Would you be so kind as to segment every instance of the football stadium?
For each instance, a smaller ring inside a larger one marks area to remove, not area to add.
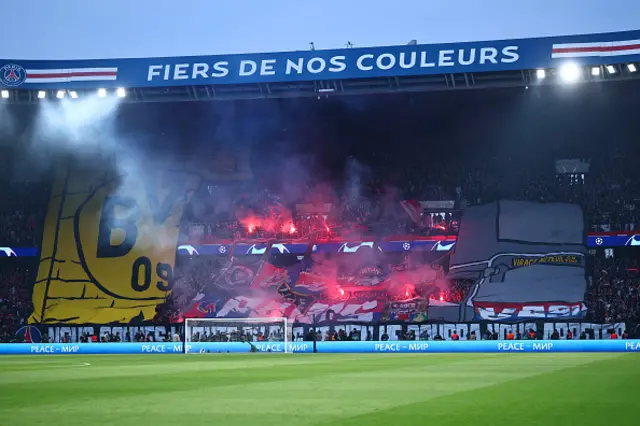
[[[101,21],[70,38],[67,29],[44,25],[18,45],[0,47],[0,425],[161,425],[209,422],[230,425],[405,425],[516,422],[523,424],[633,424],[640,387],[640,170],[640,26],[589,1],[573,24],[532,10],[521,30],[467,28],[464,17],[502,17],[505,29],[521,11],[498,10],[497,0],[485,10],[460,10],[459,24],[435,26],[425,33],[402,11],[374,11],[365,23],[360,9],[346,5],[334,30],[316,27],[322,11],[312,19],[299,10],[256,7],[262,17],[250,38],[234,23],[234,38],[224,32],[237,19],[217,5],[219,28],[204,30],[205,11],[174,27],[175,34],[152,33],[152,23],[177,18],[148,15],[138,30],[152,40],[132,41]],[[449,14],[409,0],[415,19]],[[53,19],[61,10],[42,4],[42,14]],[[213,37],[214,42],[185,41],[188,34]],[[384,32],[370,32],[372,23],[388,22]],[[640,12],[640,6],[628,2],[628,17]],[[576,25],[584,19],[610,26]],[[274,28],[291,31],[285,40]]]

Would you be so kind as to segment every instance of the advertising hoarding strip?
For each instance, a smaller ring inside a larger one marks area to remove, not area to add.
[[[490,341],[342,341],[316,342],[316,352],[321,353],[466,353],[530,352],[552,352],[556,353],[573,352],[640,352],[640,340],[536,340],[514,341]],[[67,344],[42,344],[14,343],[12,344],[0,344],[0,355],[50,355],[73,354],[80,355],[103,354],[175,354],[184,353],[183,343],[89,343]],[[202,342],[187,344],[187,353],[228,353],[259,352],[276,353],[285,352],[283,342],[254,342],[250,343],[238,342]],[[299,353],[309,353],[314,351],[313,342],[292,342],[287,345],[288,352]]]

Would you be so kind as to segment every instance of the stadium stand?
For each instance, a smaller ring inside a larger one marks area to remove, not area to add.
[[[507,170],[503,161],[492,163],[490,158],[466,166],[454,163],[446,164],[436,162],[405,170],[408,176],[418,176],[428,170],[426,179],[407,178],[394,197],[388,197],[380,183],[384,178],[374,178],[366,196],[360,200],[345,193],[322,199],[310,191],[306,200],[299,200],[291,206],[295,220],[295,231],[288,236],[281,217],[276,217],[276,232],[244,225],[231,209],[222,221],[203,221],[191,212],[191,226],[189,240],[212,242],[237,238],[282,238],[314,235],[316,239],[339,237],[399,234],[435,235],[441,232],[456,233],[459,213],[467,206],[503,199],[549,202],[563,202],[578,203],[586,214],[589,231],[631,231],[636,230],[638,215],[635,203],[639,193],[636,183],[637,170],[631,156],[624,158],[618,153],[604,152],[590,162],[591,171],[587,174],[561,174],[552,172],[554,152],[544,157],[548,167],[540,168],[540,163],[512,162]],[[587,319],[599,322],[637,320],[638,305],[635,261],[620,259],[604,259],[600,255],[592,257],[594,263],[586,300],[589,309]],[[401,204],[403,197],[415,199],[453,200],[456,207],[442,214],[434,214],[427,227],[418,225],[401,209],[396,209],[391,221],[385,220],[384,213]],[[268,219],[271,205],[283,210],[279,197],[275,192],[263,191],[259,194],[243,194],[233,205],[240,210],[248,208]],[[295,215],[295,204],[318,198],[332,207],[328,215]],[[452,279],[449,289],[441,294],[445,301],[461,302],[470,287],[470,281]],[[511,177],[507,183],[500,176],[505,173]]]
[[[640,311],[638,292],[640,288],[640,276],[638,272],[638,261],[630,256],[619,258],[600,258],[594,257],[594,262],[590,277],[590,281],[585,300],[589,308],[588,319],[597,322],[609,323],[617,321],[625,321],[638,322]]]
[[[193,207],[187,210],[190,223],[189,234],[191,241],[202,239],[206,241],[229,240],[240,238],[276,238],[301,237],[316,233],[323,237],[335,236],[389,234],[437,235],[445,232],[455,235],[461,207],[504,199],[528,201],[579,203],[583,209],[589,224],[589,230],[594,232],[631,231],[636,229],[639,214],[635,207],[637,189],[635,174],[637,169],[632,165],[621,164],[615,168],[619,173],[617,177],[606,174],[591,173],[587,176],[573,177],[548,173],[541,177],[535,167],[523,168],[508,172],[510,177],[509,186],[496,175],[506,172],[498,167],[474,168],[465,169],[467,175],[456,177],[450,183],[429,185],[430,192],[416,191],[412,181],[405,182],[400,192],[419,200],[451,200],[456,207],[443,212],[431,214],[429,220],[412,221],[410,216],[400,208],[403,200],[395,194],[391,197],[383,192],[383,186],[375,188],[369,196],[355,197],[345,194],[332,198],[321,199],[321,203],[331,206],[327,214],[297,214],[295,205],[304,206],[304,199],[284,207],[277,193],[267,191],[242,193],[233,203],[228,211],[218,213],[221,219],[195,213]],[[199,210],[212,211],[208,202],[215,203],[216,197],[205,197],[197,200]],[[610,169],[615,160],[600,160],[600,167]],[[256,225],[252,225],[246,211],[252,212]],[[293,228],[288,227],[288,223],[295,223]],[[492,174],[489,169],[501,171]],[[452,164],[450,168],[460,168]]]
[[[31,302],[31,294],[33,274],[37,267],[37,259],[26,257],[15,257],[14,247],[26,248],[39,246],[50,184],[45,178],[34,182],[26,181],[15,181],[12,167],[16,159],[13,149],[4,148],[2,152],[2,159],[5,165],[0,181],[0,245],[3,249],[0,260],[0,342],[15,340],[15,330],[23,325],[32,309]]]
[[[506,198],[521,200],[578,202],[587,214],[590,231],[635,230],[637,225],[637,211],[634,203],[639,195],[634,162],[611,156],[595,160],[590,164],[595,170],[617,171],[613,173],[592,172],[577,178],[549,173],[542,177],[535,166],[528,168],[515,167],[508,187],[497,175],[489,163],[480,168],[445,165],[441,170],[459,170],[458,174],[434,172],[428,176],[438,176],[431,185],[427,179],[407,178],[399,190],[389,197],[379,179],[374,179],[366,195],[352,196],[346,193],[329,197],[322,193],[308,192],[306,198],[292,201],[285,206],[276,192],[269,190],[252,191],[247,188],[231,204],[232,210],[213,213],[206,199],[215,199],[213,192],[196,197],[186,212],[188,227],[183,234],[185,241],[230,241],[248,238],[298,238],[315,234],[316,239],[338,237],[400,234],[433,235],[440,232],[455,233],[459,216],[465,206]],[[587,319],[598,322],[637,321],[640,310],[638,291],[640,283],[636,261],[631,259],[593,257],[593,268],[585,300],[588,307]],[[46,184],[6,182],[3,189],[1,241],[7,246],[31,245],[37,241],[45,210]],[[4,260],[0,285],[0,318],[3,341],[11,340],[16,327],[23,325],[30,310],[29,294],[31,275],[24,265],[16,267]],[[165,323],[178,317],[180,310],[196,293],[197,283],[206,280],[207,271],[221,266],[208,261],[197,268],[190,267],[194,286],[192,291],[176,292],[166,303],[158,307],[155,322]],[[431,215],[428,226],[414,222],[400,206],[403,197],[418,199],[454,200],[456,207],[441,214]],[[450,288],[441,294],[445,301],[460,302],[471,284],[468,280],[452,280]],[[331,206],[327,214],[295,213],[295,207],[309,201],[321,201]],[[263,227],[257,225],[252,229],[237,216],[247,211],[263,220]],[[407,175],[419,175],[421,168],[407,170]],[[288,223],[294,223],[293,231],[289,231]]]
[[[394,161],[374,160],[365,173],[356,174],[357,185],[352,181],[339,185],[305,174],[304,182],[294,192],[269,176],[275,167],[260,168],[259,151],[253,159],[255,179],[242,182],[220,182],[200,188],[192,194],[184,213],[180,231],[180,244],[220,243],[247,240],[328,240],[388,237],[394,235],[432,236],[455,235],[466,207],[504,199],[546,202],[567,202],[580,204],[585,214],[588,232],[632,231],[637,228],[639,211],[636,206],[640,191],[633,146],[621,142],[610,148],[591,143],[568,142],[538,154],[534,157],[496,157],[489,141],[462,156],[455,144],[432,156],[433,147],[406,145],[394,155]],[[585,320],[598,322],[639,321],[639,312],[637,263],[631,254],[608,259],[600,249],[591,253],[589,283],[585,299],[588,310]],[[0,210],[0,245],[8,247],[39,246],[51,181],[45,178],[37,182],[8,180],[9,173],[3,177]],[[31,309],[29,296],[33,279],[27,266],[13,266],[4,259],[0,287],[2,339],[11,340],[16,327],[24,324]],[[158,324],[179,321],[183,311],[222,265],[218,259],[192,259],[186,267],[187,258],[178,257],[177,275],[188,269],[188,277],[179,276],[189,284],[175,290],[165,302],[157,306],[154,322]],[[472,284],[470,280],[456,279],[449,282],[448,287],[433,296],[444,302],[462,302]],[[589,168],[589,172],[559,172],[553,169],[557,159],[578,159]],[[386,147],[372,147],[381,150],[381,158]]]
[[[0,263],[0,342],[8,342],[16,339],[15,333],[18,328],[24,325],[27,317],[32,310],[31,303],[31,281],[33,277],[31,273],[28,265],[19,264],[13,259],[3,259]]]

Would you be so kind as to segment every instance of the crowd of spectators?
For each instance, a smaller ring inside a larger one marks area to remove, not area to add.
[[[20,248],[30,249],[39,246],[50,185],[50,181],[39,179],[34,181],[16,180],[11,172],[14,160],[14,151],[2,148],[0,152],[1,159],[4,163],[0,175],[0,247],[2,248],[0,262],[0,341],[14,340],[15,331],[25,324],[28,316],[32,311],[31,294],[32,274],[37,268],[38,258],[15,258],[15,249]]]
[[[205,331],[202,332],[198,331],[194,332],[191,336],[191,341],[194,342],[275,342],[284,340],[284,331],[280,328],[276,328],[272,330],[262,331],[257,329],[253,330],[246,329],[242,330],[226,331],[218,330],[209,332]]]
[[[181,242],[251,239],[284,239],[313,238],[318,240],[364,236],[455,234],[464,207],[500,199],[579,203],[584,210],[589,232],[634,231],[640,219],[640,168],[623,156],[608,155],[589,161],[589,173],[555,173],[553,159],[548,158],[547,166],[508,158],[457,158],[453,161],[420,161],[402,169],[403,176],[389,186],[383,177],[376,175],[339,187],[320,182],[309,183],[301,190],[280,192],[261,183],[213,184],[194,193],[185,211]],[[597,258],[594,262],[585,299],[588,309],[588,319],[595,322],[640,321],[640,303],[638,295],[640,276],[637,263],[630,258]],[[0,247],[38,247],[51,180],[43,179],[39,182],[13,181],[5,176],[0,183]],[[0,270],[0,339],[5,339],[24,323],[30,311],[30,268],[4,263]],[[177,291],[172,303],[159,305],[157,319],[174,318],[180,315],[176,306],[184,306],[208,279],[206,267],[193,269],[202,271],[198,277],[181,277],[190,282],[183,296]],[[463,300],[473,282],[466,280],[456,280],[439,296],[444,300],[458,303]],[[408,200],[451,202],[454,208],[411,211]]]
[[[0,183],[0,220],[2,224],[0,228],[0,241],[2,246],[17,247],[32,247],[38,243],[37,238],[43,222],[48,184],[25,182],[9,182]]]
[[[259,240],[264,239],[292,239],[309,238],[320,240],[366,236],[411,235],[433,235],[456,234],[461,210],[407,212],[401,205],[402,198],[383,196],[375,198],[368,198],[361,195],[346,195],[314,204],[307,203],[305,199],[295,202],[284,203],[280,197],[268,191],[263,190],[252,194],[243,193],[230,202],[223,202],[229,208],[211,215],[212,206],[218,204],[219,200],[215,195],[205,194],[187,207],[185,227],[182,231],[183,240],[198,241],[227,241],[243,239]]]
[[[118,332],[115,333],[111,332],[107,332],[99,336],[94,334],[84,333],[79,337],[79,342],[84,343],[107,343],[130,342],[155,342],[156,340],[154,333],[145,333],[140,330],[133,335],[128,331],[122,335]],[[72,342],[71,337],[67,332],[62,338],[62,343]],[[173,336],[168,334],[164,336],[164,341],[168,342],[173,340]]]
[[[549,202],[568,202],[580,204],[583,209],[588,232],[631,231],[636,229],[640,214],[640,208],[635,207],[640,198],[640,177],[633,163],[615,155],[604,155],[592,161],[584,160],[589,166],[589,173],[557,173],[552,159],[545,167],[511,159],[493,158],[456,165],[443,163],[406,169],[404,181],[393,190],[383,187],[378,178],[354,192],[352,187],[344,188],[342,194],[337,190],[314,191],[314,187],[308,187],[300,199],[286,199],[262,188],[262,209],[252,209],[268,221],[270,200],[276,200],[280,221],[273,232],[257,227],[250,227],[230,209],[223,224],[207,223],[204,231],[196,235],[200,241],[215,240],[222,236],[218,228],[231,229],[225,236],[230,239],[293,238],[310,237],[318,240],[372,235],[415,235],[456,234],[460,213],[467,206],[503,199]],[[597,322],[640,320],[638,297],[639,279],[636,265],[628,260],[598,258],[589,279],[585,301],[588,308],[588,319]],[[418,220],[400,206],[402,200],[452,201],[455,208],[444,212],[423,211]],[[455,280],[439,297],[445,301],[461,302],[473,284],[470,280]],[[305,203],[325,206],[322,202],[331,204],[330,211],[296,213],[296,206]],[[210,201],[215,203],[218,196],[213,196]],[[242,195],[243,201],[252,198]],[[195,226],[204,226],[196,220]]]
[[[3,259],[0,263],[0,342],[4,342],[12,340],[16,331],[25,324],[26,319],[31,312],[31,297],[29,284],[31,277],[30,271],[26,266],[12,262],[13,259]]]
[[[459,303],[463,301],[474,284],[474,280],[470,279],[454,279],[449,281],[449,286],[446,290],[441,293],[442,300],[449,302]]]
[[[640,302],[639,298],[640,282],[640,273],[637,259],[627,257],[617,258],[600,258],[594,257],[589,279],[589,283],[585,297],[585,302],[588,307],[588,319],[595,322],[604,322],[609,323],[623,321],[629,321],[636,322],[640,321]]]
[[[330,201],[330,210],[297,214],[295,204],[320,205],[312,190],[297,203],[286,204],[283,198],[266,189],[241,193],[228,203],[230,208],[212,212],[205,201],[204,208],[188,208],[185,214],[189,225],[187,238],[212,236],[226,239],[279,237],[284,238],[297,238],[314,235],[317,239],[349,236],[377,232],[381,234],[454,233],[459,219],[456,213],[466,206],[501,198],[542,201],[567,201],[581,203],[592,231],[635,230],[639,211],[635,206],[636,181],[620,171],[610,174],[560,175],[529,170],[516,172],[508,182],[493,179],[487,171],[492,168],[486,164],[478,168],[469,167],[463,180],[455,184],[423,184],[414,176],[407,182],[407,186],[390,194],[381,188],[368,188],[367,193],[346,193],[324,201]],[[605,322],[640,319],[638,288],[640,284],[636,264],[627,260],[610,258],[595,260],[585,300],[589,308],[588,317],[591,321]],[[1,246],[36,246],[46,207],[47,184],[5,182],[1,195],[0,215],[3,225],[0,229]],[[30,310],[28,288],[29,275],[26,269],[8,267],[2,270],[0,277],[0,333],[5,337],[24,322]],[[441,212],[428,212],[416,221],[400,206],[400,201],[409,197],[455,201],[455,210]],[[439,296],[445,301],[460,302],[470,287],[470,281],[457,280]],[[178,313],[167,303],[159,307],[158,318],[176,317]],[[192,279],[196,287],[206,280],[206,276]],[[435,180],[440,182],[442,176],[437,174]]]
[[[582,206],[589,229],[593,232],[626,231],[634,230],[640,218],[640,208],[636,209],[636,201],[640,202],[640,189],[633,164],[619,162],[614,158],[604,167],[602,159],[591,164],[589,173],[556,173],[552,159],[544,168],[495,159],[481,163],[471,163],[465,166],[449,164],[431,164],[432,169],[405,170],[408,178],[392,188],[380,185],[378,178],[366,186],[362,181],[356,191],[353,186],[337,187],[327,190],[327,184],[307,185],[298,197],[280,195],[277,191],[262,187],[257,189],[247,185],[215,190],[193,198],[195,205],[187,208],[188,227],[183,236],[189,240],[278,239],[309,237],[320,239],[339,237],[412,234],[417,235],[456,234],[461,211],[467,206],[503,199],[549,202],[573,202]],[[448,201],[454,206],[443,211],[428,209],[412,211],[405,207],[415,205],[414,200],[436,202]],[[615,170],[611,169],[610,163],[616,164]]]

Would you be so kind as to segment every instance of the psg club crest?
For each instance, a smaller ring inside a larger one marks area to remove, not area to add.
[[[19,86],[25,82],[27,75],[26,70],[22,67],[18,65],[14,64],[7,64],[0,67],[0,82],[6,86],[14,87]]]
[[[42,336],[40,331],[37,327],[28,325],[30,326],[24,326],[17,330],[15,336],[21,338],[24,342],[29,343],[38,343],[42,342]]]

